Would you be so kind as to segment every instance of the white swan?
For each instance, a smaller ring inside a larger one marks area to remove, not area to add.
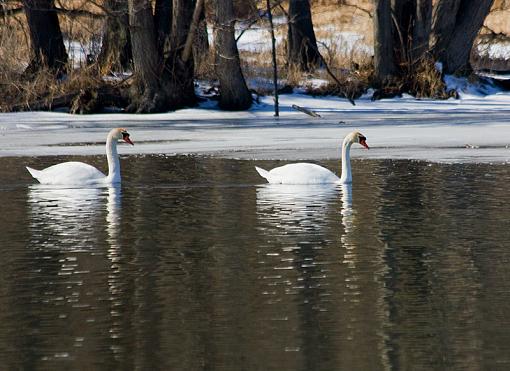
[[[258,173],[270,183],[277,184],[313,184],[336,183],[351,183],[352,179],[350,159],[350,148],[353,143],[358,143],[368,149],[365,136],[358,132],[352,132],[344,138],[342,146],[342,169],[340,178],[329,170],[316,164],[306,163],[299,163],[289,164],[267,171],[258,167],[255,167]]]
[[[121,179],[119,157],[117,151],[117,141],[121,139],[133,146],[133,142],[129,138],[129,133],[124,128],[115,128],[110,131],[107,137],[106,146],[106,152],[108,164],[108,177],[94,167],[90,165],[80,162],[65,162],[51,166],[42,170],[36,170],[30,167],[26,167],[30,174],[42,184],[61,185],[91,185],[120,183]]]

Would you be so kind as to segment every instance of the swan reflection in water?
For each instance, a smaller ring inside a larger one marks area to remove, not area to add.
[[[31,225],[33,243],[38,244],[36,247],[47,249],[54,248],[60,250],[73,250],[86,248],[91,246],[98,235],[96,229],[104,220],[100,213],[104,200],[105,189],[99,188],[73,188],[35,184],[30,186],[28,196],[28,202],[31,213]]]
[[[352,184],[341,184],[341,192],[342,206],[341,210],[343,230],[341,237],[342,246],[344,247],[345,251],[343,262],[345,264],[350,268],[355,268],[357,257],[355,249],[355,238],[352,237],[355,227],[355,212],[353,208],[352,191]]]
[[[29,187],[28,198],[28,203],[30,210],[31,245],[34,249],[48,252],[53,251],[64,252],[103,253],[106,246],[109,257],[118,247],[119,230],[120,224],[121,194],[120,187],[106,187],[72,188],[62,186],[34,184]]]
[[[264,221],[264,223],[282,230],[282,232],[302,231],[308,229],[319,229],[327,222],[326,213],[331,212],[331,204],[338,196],[338,186],[330,184],[304,185],[265,184],[257,188],[257,212],[259,219]]]
[[[47,247],[51,246],[64,249],[71,248],[77,248],[94,247],[93,241],[101,242],[99,238],[106,222],[106,230],[112,243],[112,238],[117,237],[117,230],[119,225],[120,195],[120,187],[71,188],[64,186],[34,184],[29,187],[28,198],[31,219],[30,224],[34,241],[41,243]],[[104,214],[106,208],[106,219]]]
[[[338,269],[342,259],[344,249],[339,249],[339,231],[343,229],[340,219],[352,217],[352,197],[348,189],[338,185],[291,185],[267,184],[257,188],[257,215],[261,240],[258,257],[261,271],[261,299],[264,304],[263,310],[271,333],[288,333],[286,347],[290,349],[310,349],[314,347],[314,339],[321,337],[328,338],[320,345],[324,355],[330,357],[326,353],[338,349],[333,327],[324,330],[321,324],[334,322],[338,308],[338,299],[337,282],[341,274]],[[345,225],[351,225],[348,220]]]
[[[337,226],[338,213],[335,206],[339,199],[339,187],[334,185],[296,185],[266,184],[257,188],[257,215],[260,234],[263,238],[259,251],[259,259],[263,262],[266,272],[263,277],[265,287],[275,296],[275,300],[282,300],[282,294],[286,295],[301,294],[309,297],[329,275],[327,266],[331,263],[330,248],[334,243]],[[283,291],[275,290],[276,287],[285,289]],[[306,297],[302,301],[308,301]]]
[[[121,246],[120,237],[121,215],[121,187],[81,188],[72,188],[35,184],[28,189],[28,200],[31,237],[29,241],[31,261],[37,269],[38,282],[31,287],[33,299],[49,304],[42,307],[53,320],[46,325],[64,339],[68,339],[71,334],[74,339],[104,340],[97,339],[96,320],[109,318],[108,336],[117,339],[121,337],[120,317],[111,315],[120,307],[123,293],[121,281]],[[81,343],[71,343],[65,351],[72,355],[76,347],[82,347]],[[105,293],[109,296],[108,305],[98,304],[98,298],[104,297]]]

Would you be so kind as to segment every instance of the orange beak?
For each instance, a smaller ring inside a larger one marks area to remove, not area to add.
[[[369,149],[369,146],[367,144],[365,139],[360,139],[360,142],[359,143],[364,147],[367,149]]]
[[[123,140],[127,143],[132,144],[130,145],[134,145],[134,143],[130,140],[129,135],[130,134],[125,133],[127,134],[123,134]]]

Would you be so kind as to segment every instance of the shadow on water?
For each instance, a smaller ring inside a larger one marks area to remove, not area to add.
[[[123,187],[75,189],[34,185],[22,167],[25,159],[0,159],[5,176],[0,181],[0,308],[0,358],[7,369],[194,369],[251,370],[500,369],[510,365],[509,313],[510,309],[510,221],[508,184],[510,173],[504,165],[442,165],[403,161],[355,161],[353,186],[290,186],[265,184],[253,169],[255,162],[196,157],[141,156],[122,159]],[[29,159],[36,168],[59,162],[61,158]],[[101,168],[103,158],[92,157],[85,160]],[[256,164],[270,169],[282,162],[268,161]],[[321,164],[334,169],[335,162],[325,161]]]

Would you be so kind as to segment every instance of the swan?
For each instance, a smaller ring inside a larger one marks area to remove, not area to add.
[[[316,164],[306,163],[299,163],[289,164],[267,171],[259,167],[255,167],[258,173],[270,183],[277,184],[313,184],[336,183],[344,184],[352,182],[351,166],[350,161],[350,148],[353,143],[358,143],[369,150],[365,136],[358,132],[352,132],[344,138],[342,146],[342,170],[340,178],[329,170]]]
[[[106,176],[94,167],[82,162],[65,162],[51,166],[42,170],[36,170],[27,166],[29,173],[42,184],[59,185],[91,185],[120,183],[121,179],[119,158],[117,150],[117,141],[121,139],[130,144],[134,145],[130,139],[130,135],[124,128],[115,128],[110,131],[107,137],[106,144],[106,152],[108,164],[108,175]]]

